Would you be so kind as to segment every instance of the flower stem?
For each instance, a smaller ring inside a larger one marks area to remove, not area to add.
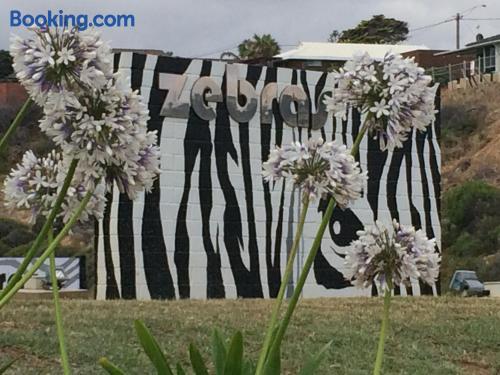
[[[31,261],[35,256],[38,250],[47,236],[48,232],[52,227],[54,221],[61,207],[74,175],[78,163],[78,159],[73,159],[68,170],[68,172],[60,192],[57,197],[53,207],[42,228],[24,258],[21,264],[6,286],[0,294],[0,301],[2,301],[7,294],[21,278]]]
[[[326,228],[332,216],[336,203],[334,198],[330,197],[329,201],[308,256],[298,279],[296,287],[288,305],[287,309],[269,350],[268,353],[279,351],[283,338],[295,309],[309,273],[318,251]],[[359,150],[360,144],[368,128],[368,123],[365,119],[365,121],[359,132],[351,149],[351,155],[355,157]],[[260,375],[257,371],[255,375]]]
[[[384,298],[384,303],[383,316],[378,346],[373,375],[380,375],[381,371],[384,353],[385,340],[386,338],[389,321],[390,304],[391,302],[392,288],[388,285],[385,291]]]
[[[33,265],[22,277],[5,295],[0,301],[0,309],[5,306],[8,302],[17,292],[34,274],[52,253],[76,222],[85,208],[93,194],[93,190],[88,190],[86,194],[73,214],[70,219],[47,248],[34,263]]]
[[[18,112],[15,118],[6,132],[3,136],[0,141],[0,154],[3,152],[5,147],[6,147],[7,143],[10,138],[22,121],[33,103],[32,99],[28,98]]]
[[[281,307],[288,284],[292,275],[293,267],[302,234],[309,203],[309,198],[305,195],[303,199],[303,204],[299,221],[290,252],[284,275],[281,281],[280,288],[276,300],[274,304],[272,314],[268,326],[263,345],[260,354],[256,370],[256,374],[260,374],[262,372],[265,361],[269,352],[269,347],[272,342],[273,336]]]
[[[296,287],[289,303],[282,322],[279,327],[269,352],[278,351],[281,345],[282,340],[290,322],[291,318],[303,289],[306,280],[319,248],[324,233],[332,215],[336,203],[334,199],[330,198],[328,205],[322,220],[310,251],[299,277]]]
[[[351,149],[351,155],[355,157],[356,155],[359,151],[359,147],[362,140],[368,128],[368,121],[365,119],[364,123],[359,132]]]
[[[63,322],[62,317],[60,304],[59,297],[59,290],[57,277],[56,272],[55,251],[50,254],[50,268],[51,284],[53,293],[55,316],[57,334],[59,342],[63,372],[65,375],[69,375],[71,373],[70,369],[68,356],[65,342]],[[53,232],[52,227],[47,234],[48,242],[49,244],[53,242]]]

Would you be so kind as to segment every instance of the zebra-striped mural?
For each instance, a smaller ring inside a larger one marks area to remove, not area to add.
[[[192,298],[267,298],[276,296],[300,212],[300,192],[283,183],[267,184],[261,179],[261,163],[266,160],[271,147],[310,137],[321,137],[352,145],[362,120],[358,113],[352,110],[344,121],[325,115],[322,108],[317,111],[323,92],[332,90],[332,76],[326,73],[235,64],[230,67],[243,80],[247,80],[258,95],[265,87],[276,88],[278,100],[285,87],[296,85],[306,94],[307,117],[297,114],[298,124],[305,119],[307,128],[288,126],[284,112],[290,110],[272,98],[265,103],[259,97],[255,114],[246,123],[233,120],[238,116],[244,117],[244,110],[235,116],[227,106],[236,106],[226,94],[229,89],[226,64],[218,61],[176,58],[123,52],[115,55],[115,68],[130,76],[133,89],[139,90],[150,109],[149,128],[157,130],[162,154],[161,166],[162,172],[151,193],[143,194],[134,203],[116,189],[108,195],[105,217],[98,225],[97,248],[97,298],[151,299]],[[414,133],[400,150],[393,152],[380,152],[377,141],[367,137],[363,140],[357,157],[363,170],[368,170],[369,179],[363,197],[349,210],[336,209],[304,289],[304,297],[369,295],[377,291],[355,289],[343,276],[343,255],[359,229],[377,219],[388,222],[395,217],[402,223],[425,229],[429,237],[436,237],[439,248],[441,235],[439,217],[440,176],[439,117],[424,133]],[[310,248],[325,206],[324,202],[316,202],[309,210],[289,292]],[[208,77],[216,84],[207,100],[215,103],[201,102],[204,110],[212,108],[213,119],[202,119],[192,104],[194,86],[200,77]],[[415,283],[412,288],[396,290],[402,294],[433,293]],[[163,78],[181,77],[166,89]],[[247,108],[256,104],[248,100],[235,107]],[[264,103],[270,111],[264,112]],[[319,120],[324,126],[316,126]]]

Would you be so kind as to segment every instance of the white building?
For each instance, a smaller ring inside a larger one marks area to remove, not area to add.
[[[295,48],[277,55],[274,57],[279,60],[274,63],[277,66],[291,67],[300,69],[309,68],[314,68],[321,69],[330,66],[334,66],[343,65],[347,60],[351,59],[354,54],[366,52],[373,58],[380,61],[386,53],[391,52],[402,54],[413,51],[424,50],[429,50],[428,47],[421,45],[413,45],[399,44],[395,45],[385,44],[340,43],[320,42],[302,42]]]

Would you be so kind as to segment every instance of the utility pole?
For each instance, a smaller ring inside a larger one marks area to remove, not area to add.
[[[473,7],[466,10],[461,13],[457,13],[455,17],[448,20],[450,21],[454,19],[456,23],[456,49],[460,49],[460,20],[464,18],[464,15],[467,15],[473,11],[478,8],[485,8],[486,6],[485,4],[481,4]]]

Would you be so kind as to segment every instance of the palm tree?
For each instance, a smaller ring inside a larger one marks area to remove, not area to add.
[[[276,40],[269,34],[264,34],[260,36],[256,34],[250,39],[246,39],[238,46],[240,58],[244,59],[267,58],[271,58],[275,55],[280,53],[280,47]]]

